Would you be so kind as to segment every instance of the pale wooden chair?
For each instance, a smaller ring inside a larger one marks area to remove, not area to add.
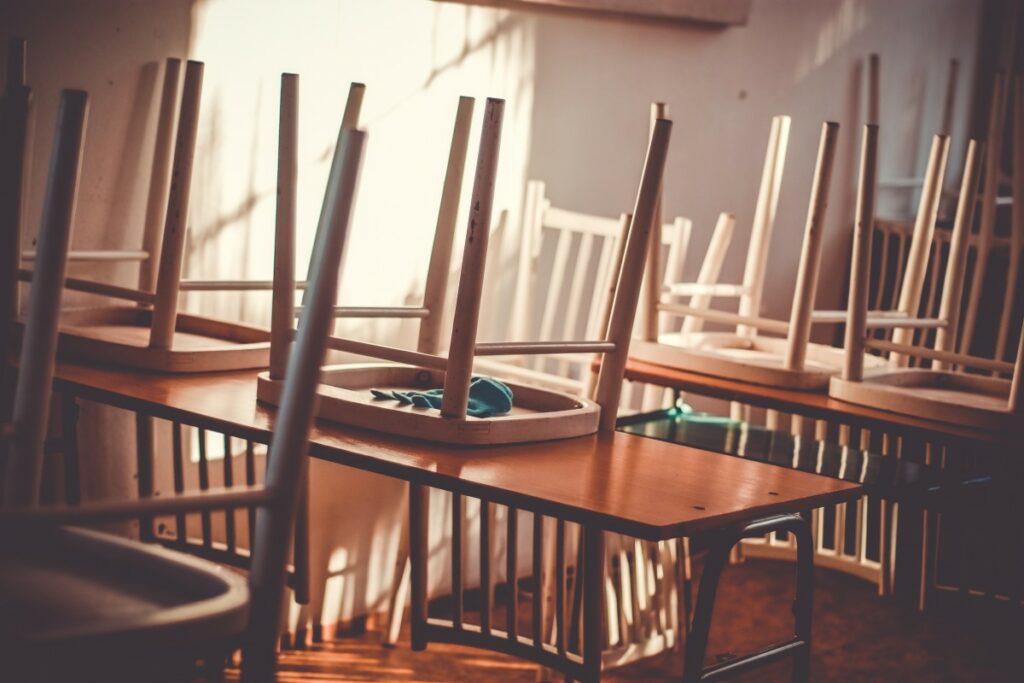
[[[491,217],[491,206],[503,101],[491,99],[486,106],[480,151],[448,357],[332,336],[328,341],[328,347],[390,362],[386,364],[343,365],[326,368],[322,378],[318,416],[324,419],[440,443],[486,445],[535,441],[591,434],[601,429],[613,429],[628,345],[628,331],[621,327],[626,322],[632,325],[634,306],[621,289],[642,266],[643,254],[626,247],[615,302],[609,317],[608,331],[599,340],[542,342],[478,342],[476,338]],[[512,412],[481,419],[466,414],[473,363],[476,356],[552,354],[604,354],[605,359],[596,386],[594,401],[520,384],[509,384],[516,397]],[[444,396],[440,413],[375,400],[368,389],[430,389],[443,386]],[[260,373],[258,395],[261,401],[275,403],[279,396],[281,381]],[[275,335],[284,339],[292,332],[278,329]],[[641,239],[645,240],[649,224],[641,226]],[[634,225],[650,217],[634,217]]]
[[[40,240],[39,277],[32,289],[16,394],[13,427],[7,428],[5,510],[0,516],[1,601],[7,608],[0,613],[6,672],[35,680],[97,674],[120,680],[133,675],[173,678],[187,673],[203,657],[216,677],[226,654],[241,644],[243,681],[274,681],[276,646],[281,620],[286,558],[306,464],[306,449],[313,416],[312,399],[322,361],[365,136],[364,132],[343,128],[325,197],[322,248],[314,253],[308,313],[303,315],[289,364],[289,376],[276,422],[265,485],[121,502],[90,503],[75,507],[37,508],[48,398],[53,375],[62,281],[72,220],[87,99],[84,93],[68,91],[63,96]],[[257,507],[256,547],[248,582],[214,564],[157,547],[63,525],[98,523],[140,516],[204,511],[237,506]]]
[[[842,376],[832,379],[829,394],[836,399],[935,420],[950,421],[982,428],[1012,432],[1018,429],[1022,413],[1022,365],[1024,361],[1024,333],[1021,338],[1015,363],[975,357],[953,351],[959,328],[968,235],[972,222],[979,175],[979,146],[972,140],[969,146],[939,314],[942,325],[938,332],[934,349],[913,346],[909,336],[895,336],[892,342],[867,337],[867,298],[870,230],[873,206],[860,207],[855,236],[854,269],[851,283],[846,336],[846,360]],[[861,362],[867,349],[889,353],[888,369],[867,371]],[[932,360],[932,368],[907,369],[907,360],[911,355]],[[1011,378],[985,377],[954,370],[954,366],[986,370]]]
[[[824,228],[823,224],[838,124],[823,124],[820,144],[796,286],[796,295],[788,321],[768,319],[744,312],[744,300],[748,310],[755,312],[760,300],[758,282],[762,282],[767,243],[756,229],[749,249],[743,286],[684,282],[667,288],[672,296],[727,296],[740,298],[740,314],[674,303],[658,303],[657,309],[685,319],[679,332],[636,341],[631,356],[651,362],[744,381],[803,390],[825,391],[829,378],[841,372],[844,351],[828,344],[810,343],[811,326],[844,322],[844,311],[814,310]],[[922,235],[909,248],[900,308],[896,311],[873,311],[869,323],[874,328],[938,328],[942,323],[937,320],[909,320],[916,314],[922,294],[922,283],[935,222],[949,144],[949,136],[934,136],[924,190],[921,199],[914,233]],[[759,206],[771,206],[774,175],[770,170],[774,140],[769,147]],[[696,319],[737,325],[735,332],[705,333]],[[864,360],[868,367],[879,367],[884,363],[871,355]],[[780,134],[773,130],[773,140]]]
[[[380,307],[334,306],[331,314],[336,318],[419,319],[417,351],[426,354],[436,353],[440,349],[443,318],[451,258],[475,98],[463,96],[458,101],[449,155],[445,172],[422,303],[418,306]],[[301,313],[303,305],[296,306],[294,300],[296,284],[294,269],[294,219],[284,222],[278,221],[275,239],[275,265],[273,287],[270,365],[266,379],[277,384],[283,379],[285,361],[292,335],[295,316]],[[293,206],[296,193],[294,166],[284,175],[279,188],[279,195]],[[314,244],[319,245],[322,224],[318,229]]]
[[[123,305],[78,307],[61,311],[60,354],[77,359],[162,372],[182,373],[267,367],[269,362],[270,336],[265,328],[179,312],[180,292],[245,291],[270,290],[271,281],[233,281],[183,280],[181,276],[187,233],[192,171],[195,152],[204,64],[190,60],[185,67],[176,133],[172,141],[181,70],[180,60],[170,59],[166,63],[146,221],[146,234],[162,234],[161,243],[140,251],[124,250],[78,252],[72,259],[109,262],[138,259],[142,264],[138,288],[117,286],[86,279],[69,277],[64,280],[65,289],[130,302]],[[353,83],[346,114],[352,124],[357,116],[364,86]],[[30,282],[33,276],[31,269],[18,269],[19,279]]]

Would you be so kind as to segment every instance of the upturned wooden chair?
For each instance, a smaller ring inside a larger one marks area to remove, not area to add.
[[[743,310],[755,311],[761,298],[756,286],[763,278],[767,242],[756,229],[748,255],[743,286],[699,283],[671,285],[667,290],[674,296],[706,297],[717,296],[741,297],[739,315],[707,308],[708,299],[698,300],[704,308],[670,302],[658,303],[657,309],[685,319],[679,331],[654,337],[646,330],[647,338],[635,341],[630,355],[642,360],[738,380],[802,390],[825,391],[830,378],[842,370],[844,350],[828,345],[809,342],[813,325],[842,323],[846,312],[814,309],[823,237],[824,219],[838,127],[837,123],[823,124],[793,304],[789,321],[767,319]],[[915,315],[922,295],[923,268],[930,250],[949,145],[948,135],[934,138],[915,228],[922,236],[908,250],[905,280],[898,311],[872,311],[868,324],[874,328],[937,328],[942,324],[937,320],[908,320]],[[772,200],[761,201],[777,180],[767,160],[759,206],[772,206]],[[703,333],[701,320],[738,325],[733,333]],[[773,130],[773,141],[769,146],[769,161],[775,138],[784,137],[785,125],[779,124],[780,130]],[[871,355],[864,360],[868,367],[879,367],[884,363]]]
[[[422,303],[418,306],[378,307],[356,306],[333,306],[330,314],[336,318],[419,319],[417,351],[426,354],[436,353],[440,346],[449,271],[473,112],[475,104],[474,98],[462,96],[458,101],[449,155],[445,172]],[[294,295],[297,287],[294,268],[294,209],[297,190],[294,158],[297,153],[296,140],[282,138],[281,158],[292,160],[279,168],[278,198],[282,208],[277,217],[275,244],[270,365],[266,380],[278,385],[283,378],[288,349],[294,332],[294,320],[304,309],[304,305],[295,306]],[[293,93],[285,93],[282,106],[294,111],[298,107]],[[321,225],[313,244],[319,245]],[[340,345],[333,336],[333,348],[338,349]]]
[[[181,292],[254,291],[271,289],[271,281],[182,280],[182,269],[186,243],[193,163],[195,158],[204,63],[190,60],[186,65],[176,120],[175,113],[181,76],[181,61],[169,58],[166,63],[146,218],[146,234],[162,235],[160,243],[145,249],[71,252],[71,260],[110,262],[136,260],[140,262],[139,287],[130,288],[74,277],[64,278],[65,289],[130,302],[120,305],[79,307],[62,310],[59,351],[68,357],[160,372],[182,373],[267,367],[270,360],[270,335],[265,328],[178,311]],[[349,127],[356,126],[365,86],[353,84],[344,116]],[[30,282],[33,276],[31,269],[18,269],[18,278]],[[22,254],[28,261],[36,258],[35,251]],[[9,224],[17,233],[18,223]]]
[[[633,277],[639,284],[650,217],[634,217],[633,226],[639,226],[639,237],[628,239],[617,290],[606,333],[594,341],[518,342],[477,342],[476,336],[489,235],[503,101],[489,98],[484,114],[484,122],[450,345],[447,357],[333,336],[328,340],[329,348],[381,359],[390,363],[332,366],[324,370],[319,397],[319,418],[440,443],[484,445],[548,440],[594,433],[600,429],[613,429],[636,300],[628,296]],[[509,384],[515,396],[511,412],[483,419],[466,415],[474,359],[479,356],[604,353],[605,358],[593,401],[522,384]],[[443,387],[443,401],[440,413],[374,399],[370,388],[423,390]],[[276,404],[280,394],[280,381],[266,373],[259,374],[259,400]],[[285,339],[292,332],[278,329],[275,335]]]
[[[945,421],[1010,432],[1018,430],[1024,404],[1021,397],[1024,390],[1024,333],[1020,340],[1015,364],[954,352],[960,321],[968,237],[973,222],[980,167],[981,148],[973,139],[969,144],[938,318],[940,322],[934,350],[912,345],[909,326],[898,330],[892,341],[869,338],[867,304],[870,267],[870,234],[873,221],[873,203],[859,197],[854,247],[854,260],[846,325],[846,359],[842,376],[831,379],[829,395],[837,399],[929,419]],[[887,368],[867,370],[862,361],[867,350],[889,353]],[[866,155],[861,173],[862,185],[872,185],[874,177],[874,149]],[[931,368],[906,368],[911,356],[932,360]],[[994,373],[995,377],[977,375],[955,370],[954,366],[984,370]],[[915,234],[915,238],[930,242],[930,235]],[[920,264],[921,280],[927,262]],[[866,135],[866,147],[871,145]]]
[[[30,298],[12,424],[5,426],[5,510],[0,515],[0,646],[6,671],[27,680],[60,680],[85,676],[112,679],[182,680],[204,658],[215,677],[226,655],[241,644],[243,681],[273,681],[288,549],[306,464],[306,449],[313,416],[313,394],[321,365],[365,136],[361,131],[342,128],[325,196],[320,247],[315,253],[308,295],[310,310],[302,315],[270,451],[266,485],[135,500],[89,503],[74,507],[37,507],[47,410],[58,331],[58,317],[84,129],[87,99],[85,93],[68,91],[63,95],[43,217],[36,279]],[[66,525],[99,523],[142,516],[206,511],[234,507],[257,508],[255,547],[248,582],[219,566],[169,550]]]

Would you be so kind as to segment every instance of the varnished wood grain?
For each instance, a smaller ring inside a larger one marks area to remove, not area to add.
[[[802,510],[858,497],[861,487],[848,483],[622,433],[584,437],[554,442],[478,448],[454,448],[435,445],[319,422],[310,437],[312,456],[410,481],[557,515],[571,521],[596,523],[603,528],[653,540],[682,536],[783,511]],[[57,371],[58,389],[70,389],[82,397],[171,419],[176,419],[260,441],[268,441],[275,417],[272,410],[257,404],[255,374],[248,371],[181,376],[171,376],[61,364]]]

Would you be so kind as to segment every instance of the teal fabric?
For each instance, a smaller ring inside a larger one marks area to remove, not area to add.
[[[701,412],[701,413],[696,412],[689,404],[682,403],[674,408],[680,414],[685,415],[686,420],[693,423],[712,424],[727,426],[738,426],[742,423],[729,417],[715,415]]]
[[[471,380],[470,387],[467,414],[474,417],[483,418],[506,414],[513,406],[513,393],[507,385],[496,379],[488,377],[475,377]],[[415,407],[440,409],[443,398],[443,389],[434,389],[426,391],[406,391],[371,389],[373,396],[379,400],[394,400],[403,405],[411,405]]]

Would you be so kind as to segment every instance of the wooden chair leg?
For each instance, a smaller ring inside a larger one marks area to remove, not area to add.
[[[692,573],[690,544],[688,538],[677,539],[677,568],[678,584],[681,595],[679,602],[680,613],[678,619],[682,636],[676,640],[677,648],[685,641],[689,640],[693,610],[692,601]]]
[[[154,458],[152,428],[152,418],[142,413],[136,413],[137,473],[137,487],[139,498],[154,496]],[[151,542],[155,540],[153,518],[148,516],[139,518],[139,538],[144,542]]]
[[[758,520],[738,529],[720,533],[711,541],[700,583],[692,627],[685,648],[683,683],[698,683],[702,681],[719,680],[771,663],[788,656],[793,657],[793,681],[801,683],[809,682],[812,613],[813,599],[813,549],[809,518],[801,515],[787,514]],[[794,619],[794,636],[786,641],[769,646],[751,654],[745,655],[705,668],[704,664],[715,598],[721,573],[727,564],[732,547],[743,539],[761,536],[772,532],[787,531],[795,535],[797,540],[797,561],[796,598],[793,605]]]

